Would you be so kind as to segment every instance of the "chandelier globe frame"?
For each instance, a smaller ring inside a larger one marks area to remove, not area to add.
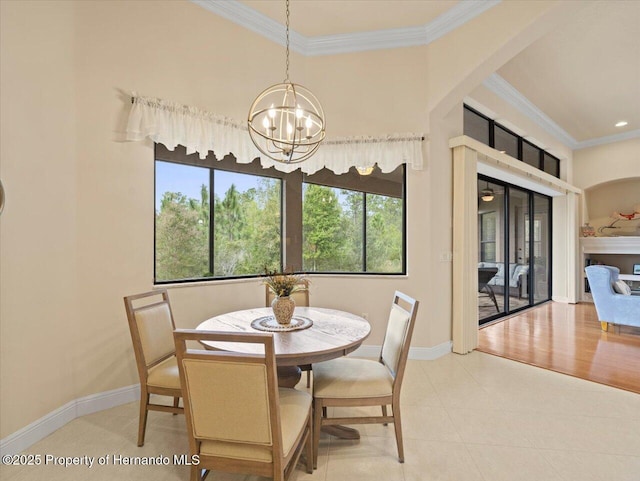
[[[261,153],[276,161],[286,163],[297,163],[306,160],[316,152],[325,137],[325,116],[321,105],[313,93],[303,86],[287,80],[282,83],[273,85],[260,93],[251,106],[248,118],[248,127],[251,140]]]

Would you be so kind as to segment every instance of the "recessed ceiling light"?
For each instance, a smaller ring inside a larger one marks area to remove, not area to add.
[[[620,121],[615,124],[615,127],[623,127],[629,124],[628,123],[627,121]]]

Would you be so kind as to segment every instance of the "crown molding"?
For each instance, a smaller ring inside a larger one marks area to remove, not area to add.
[[[636,129],[638,130],[634,130],[611,135],[587,140],[578,142],[575,150],[577,150],[606,144],[611,143],[640,138],[640,129]]]
[[[427,45],[498,4],[501,0],[491,0],[485,1],[469,0],[460,2],[430,23],[419,26],[332,35],[309,37],[306,55],[315,56],[407,47]]]
[[[426,45],[436,40],[498,4],[502,0],[466,0],[460,2],[428,24],[419,26],[342,34],[306,37],[291,29],[290,34],[290,47],[292,51],[305,56],[319,56]],[[640,130],[636,130],[608,136],[581,141],[575,139],[499,75],[494,73],[483,82],[484,86],[520,111],[537,125],[571,149],[576,150],[640,137]],[[285,46],[285,26],[263,14],[235,0],[190,0],[194,3],[209,11],[252,31],[280,45]]]
[[[552,135],[562,143],[573,150],[577,150],[635,138],[640,138],[640,129],[602,137],[595,138],[579,142],[552,120],[548,116],[532,103],[522,94],[498,74],[494,73],[483,82],[484,86],[520,111],[537,125]]]
[[[297,53],[307,56],[317,56],[426,45],[455,29],[501,2],[501,0],[468,0],[460,2],[430,23],[420,26],[341,34],[306,37],[290,29],[290,48]],[[280,45],[285,45],[285,28],[282,24],[235,0],[190,0],[194,3],[207,10],[263,36]]]
[[[529,118],[537,125],[556,138],[565,145],[574,150],[578,144],[577,141],[516,89],[499,75],[495,73],[483,81],[484,86],[520,111]]]
[[[207,10],[254,32],[282,46],[286,46],[286,30],[284,25],[235,0],[191,0],[191,2]],[[308,48],[308,39],[296,32],[290,29],[290,48],[297,53],[305,55]]]

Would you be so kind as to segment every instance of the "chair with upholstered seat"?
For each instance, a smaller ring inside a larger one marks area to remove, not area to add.
[[[313,365],[314,375],[313,393],[314,401],[314,462],[317,463],[320,430],[322,426],[357,424],[394,423],[399,460],[404,463],[404,456],[400,409],[400,392],[418,307],[418,301],[396,290],[393,300],[380,356],[378,361],[345,357],[315,364]],[[382,416],[364,416],[329,418],[327,407],[358,407],[361,406],[382,406]],[[392,406],[392,413],[388,416],[387,405]]]
[[[586,273],[598,317],[603,331],[608,331],[608,324],[633,326],[640,327],[640,296],[631,295],[630,289],[623,281],[619,280],[619,270],[616,266],[592,265],[585,268]]]
[[[313,473],[311,396],[307,392],[278,387],[273,335],[265,333],[237,333],[190,330],[175,330],[174,337],[182,385],[189,442],[190,456],[199,456],[199,464],[191,466],[191,481],[200,481],[207,470],[259,475],[272,478],[277,481],[288,479],[294,469],[303,450],[306,454],[307,472]],[[257,344],[257,355],[224,350],[187,349],[187,341],[230,343],[230,350],[239,343]]]
[[[306,279],[302,279],[298,282],[304,286],[302,290],[295,291],[290,297],[294,300],[296,306],[306,307],[310,307],[309,294],[309,281]],[[265,303],[266,307],[270,307],[275,297],[275,295],[268,285],[265,285]],[[307,372],[307,388],[309,388],[311,383],[311,374],[312,366],[309,364],[299,366],[300,369]]]
[[[162,289],[135,295],[124,297],[124,301],[140,380],[140,408],[138,438],[138,447],[144,444],[148,410],[170,412],[174,414],[183,413],[183,408],[179,407],[179,400],[182,395],[179,374],[175,354],[175,346],[173,338],[173,332],[175,325],[166,289]],[[151,403],[151,394],[173,397],[173,406],[164,405]],[[160,296],[160,300],[152,300]]]

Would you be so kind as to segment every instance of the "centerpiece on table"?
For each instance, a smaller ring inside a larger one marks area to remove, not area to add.
[[[307,290],[306,284],[302,282],[304,276],[299,274],[271,271],[266,267],[263,280],[264,284],[271,290],[275,297],[271,305],[275,317],[278,323],[282,325],[288,325],[291,321],[295,307],[295,302],[290,296],[295,292]]]

